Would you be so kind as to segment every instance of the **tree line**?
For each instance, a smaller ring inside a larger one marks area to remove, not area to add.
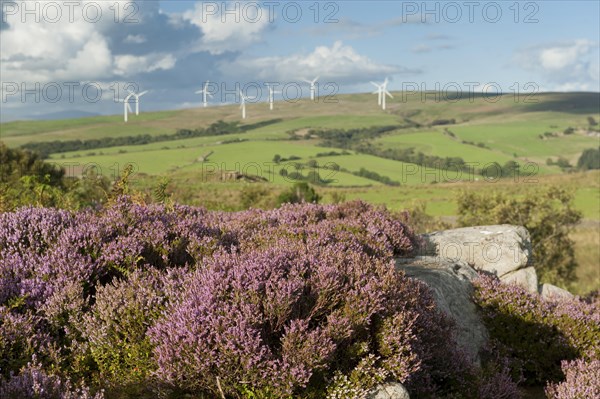
[[[239,126],[240,121],[226,122],[220,120],[208,126],[194,129],[178,129],[174,134],[167,134],[151,135],[147,134],[139,135],[110,137],[82,140],[78,139],[74,140],[58,140],[28,143],[21,146],[22,149],[38,152],[42,158],[46,158],[51,154],[94,149],[125,146],[132,146],[143,145],[152,143],[201,137],[225,135],[239,133],[244,133],[250,130],[280,122],[282,119],[273,119],[251,124]]]

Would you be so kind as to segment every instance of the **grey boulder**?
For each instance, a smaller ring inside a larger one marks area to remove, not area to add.
[[[501,281],[508,284],[515,284],[524,288],[531,293],[538,293],[538,281],[537,274],[534,267],[528,267],[523,269],[522,269],[506,274],[500,278]]]
[[[367,399],[410,399],[409,393],[403,385],[399,383],[389,383],[377,386],[376,388],[372,390],[367,397]]]
[[[430,256],[420,256],[413,258],[396,258],[397,269],[403,270],[407,276],[424,282],[432,291],[438,308],[453,319],[456,325],[457,333],[456,338],[457,342],[471,357],[476,363],[480,362],[479,353],[488,340],[488,333],[478,313],[477,307],[472,301],[471,297],[473,289],[471,281],[478,277],[478,273],[468,265],[463,262],[455,262]]]
[[[542,284],[539,291],[540,295],[545,299],[569,299],[574,297],[574,295],[568,291],[559,287],[555,286],[551,284]]]
[[[462,261],[476,269],[487,271],[495,274],[499,277],[529,265],[532,259],[532,251],[529,233],[524,227],[509,225],[495,225],[460,228],[430,233],[422,236],[426,244],[424,255],[431,255],[451,261]]]

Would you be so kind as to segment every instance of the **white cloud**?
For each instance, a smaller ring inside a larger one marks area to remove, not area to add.
[[[452,42],[452,38],[449,36],[441,34],[430,34],[425,37],[426,43],[420,43],[414,46],[411,50],[414,54],[428,53],[434,51],[447,50],[455,48],[455,46]]]
[[[202,31],[203,35],[195,50],[207,50],[214,54],[220,54],[226,51],[237,51],[245,49],[250,45],[261,41],[263,32],[266,30],[269,24],[269,17],[267,12],[260,11],[262,14],[257,14],[255,8],[241,8],[237,11],[237,15],[234,14],[208,13],[203,9],[204,5],[200,2],[196,4],[194,9],[183,13],[182,18],[190,22],[195,25]],[[239,2],[229,2],[219,7],[219,11],[236,7],[241,7]]]
[[[161,70],[168,70],[173,68],[176,63],[176,58],[171,54],[158,54],[155,53],[142,56],[126,55],[120,55],[115,57],[115,74],[122,76],[133,75]]]
[[[551,70],[558,70],[563,69],[577,63],[580,59],[580,57],[585,56],[594,45],[590,40],[578,40],[569,44],[542,49],[539,54],[540,61],[543,68]]]
[[[551,90],[545,90],[548,91],[570,92],[577,91],[598,91],[599,88],[597,84],[595,85],[588,83],[570,82],[568,83],[560,84],[552,86]]]
[[[566,42],[549,44],[525,49],[519,52],[516,57],[519,65],[525,69],[538,73],[541,78],[547,82],[546,86],[553,90],[565,91],[574,90],[599,90],[599,82],[598,42],[585,39],[579,39]]]
[[[320,24],[314,27],[307,28],[306,31],[315,36],[336,35],[337,38],[352,39],[378,36],[384,34],[388,28],[395,28],[410,24],[427,24],[422,22],[420,15],[406,15],[408,16],[397,17],[380,21],[376,23],[365,24],[349,18],[342,17],[335,23]]]
[[[414,53],[427,53],[432,51],[432,48],[429,46],[424,44],[420,44],[414,47],[413,47],[411,51]]]
[[[129,35],[125,38],[124,42],[130,44],[141,44],[146,42],[147,40],[144,35],[143,35],[137,34],[139,35]]]
[[[83,57],[107,56],[107,44],[103,37],[96,32],[96,25],[80,20],[69,23],[68,18],[62,19],[56,23],[50,23],[42,19],[38,24],[31,18],[23,22],[19,14],[6,16],[10,28],[2,30],[2,52],[0,57],[1,63],[0,67],[3,81],[21,81],[25,78],[29,81],[47,82],[57,79],[76,79],[66,76],[70,72],[75,72],[79,75],[86,70],[91,69],[96,73],[103,75],[109,69],[103,59],[90,58],[86,66]],[[107,57],[110,63],[110,50]],[[99,70],[103,66],[107,70]],[[76,69],[83,67],[84,71]]]
[[[433,33],[429,34],[426,37],[427,40],[441,40],[446,41],[452,39],[452,37],[448,35],[444,34]]]
[[[417,72],[395,65],[379,64],[365,56],[359,54],[351,47],[337,40],[331,47],[323,46],[318,46],[310,54],[295,54],[287,56],[277,56],[248,59],[237,59],[234,63],[222,64],[223,72],[235,77],[236,72],[243,71],[253,79],[287,81],[310,77],[319,76],[323,79],[331,79],[337,82],[349,82],[356,83],[365,82],[387,75],[392,75],[405,72]]]
[[[110,69],[112,65],[112,59],[111,52],[104,37],[94,31],[90,36],[89,40],[77,51],[73,58],[69,59],[63,69],[57,71],[57,78],[67,80],[85,80],[92,76],[96,79],[98,79],[110,76]]]

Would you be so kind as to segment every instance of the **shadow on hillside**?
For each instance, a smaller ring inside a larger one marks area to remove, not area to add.
[[[499,354],[511,358],[511,366],[513,379],[521,373],[523,380],[520,385],[528,391],[532,391],[531,395],[549,382],[560,382],[564,380],[564,375],[561,368],[561,360],[574,360],[580,356],[577,349],[568,343],[568,338],[554,326],[531,320],[526,316],[513,314],[504,309],[499,309],[495,306],[484,306],[482,310],[483,321],[490,334],[490,338],[500,345],[492,345],[499,350]],[[490,360],[484,357],[483,361]]]
[[[561,112],[575,114],[587,114],[600,113],[600,93],[589,93],[580,92],[576,93],[546,93],[542,96],[538,95],[534,96],[540,101],[533,103],[524,103],[524,112],[539,112],[548,111]]]

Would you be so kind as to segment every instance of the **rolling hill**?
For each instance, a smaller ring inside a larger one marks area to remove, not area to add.
[[[460,184],[498,181],[481,175],[482,170],[494,171],[497,166],[513,161],[521,165],[521,183],[564,175],[562,168],[546,161],[562,158],[574,166],[582,151],[600,145],[598,126],[589,121],[600,121],[600,95],[596,93],[543,93],[518,102],[509,94],[496,99],[483,97],[439,102],[431,95],[424,102],[419,95],[408,96],[396,92],[386,111],[378,109],[374,96],[366,94],[340,95],[334,103],[304,100],[293,103],[277,102],[272,113],[264,102],[247,106],[248,118],[241,123],[237,105],[146,113],[130,117],[129,123],[124,123],[121,116],[95,116],[77,119],[9,122],[0,125],[0,138],[10,147],[38,145],[55,141],[66,142],[76,140],[86,141],[110,138],[123,140],[148,134],[148,140],[138,140],[133,145],[101,146],[64,152],[49,152],[50,159],[78,173],[91,167],[103,174],[115,177],[126,164],[133,163],[137,174],[151,180],[153,176],[163,175],[192,184],[209,183],[207,176],[219,170],[236,171],[246,175],[257,175],[271,184],[284,185],[295,181],[289,175],[306,177],[311,170],[319,173],[323,190],[344,190],[350,198],[362,191],[375,200],[396,207],[400,193],[412,187],[448,193]],[[205,129],[218,121],[225,121],[233,130],[227,134],[194,136],[186,138],[174,135],[181,130]],[[469,167],[457,168],[438,166],[436,162],[449,157],[464,161]],[[588,189],[595,186],[594,177],[580,179]],[[208,152],[212,154],[203,163],[199,158]],[[277,163],[272,162],[277,154],[285,161]],[[582,200],[593,205],[598,194],[594,198]],[[450,209],[439,210],[441,214],[451,213]],[[230,188],[231,181],[221,184]]]

